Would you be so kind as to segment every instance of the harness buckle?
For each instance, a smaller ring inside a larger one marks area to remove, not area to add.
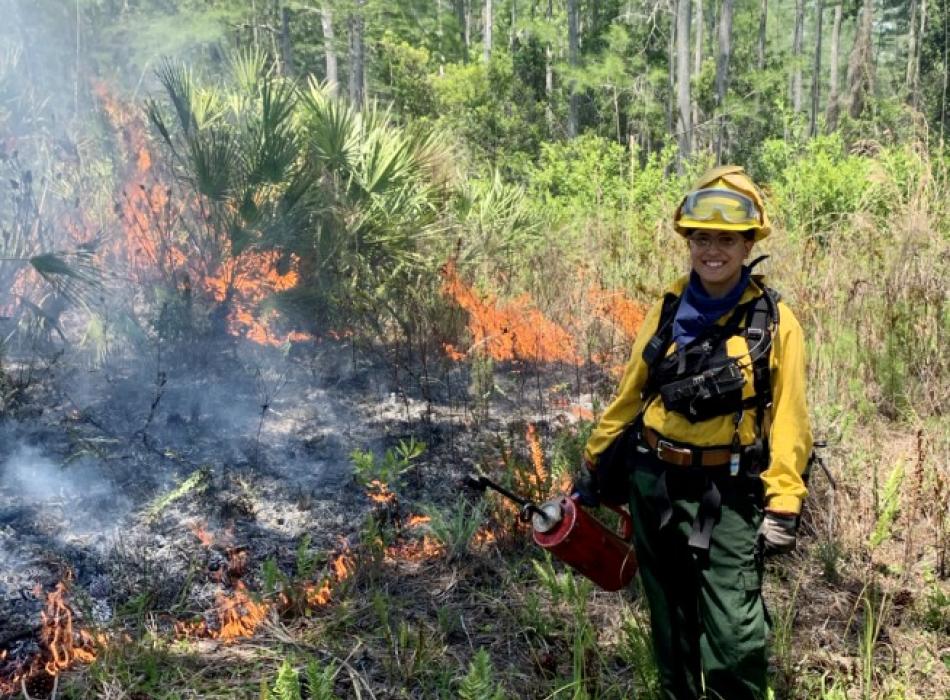
[[[660,459],[665,459],[664,454],[673,454],[682,457],[692,458],[693,451],[688,448],[677,447],[670,442],[664,439],[659,439],[657,442],[656,453]]]

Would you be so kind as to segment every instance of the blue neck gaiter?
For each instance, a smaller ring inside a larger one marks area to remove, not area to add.
[[[703,287],[699,277],[695,271],[691,272],[689,282],[682,295],[673,322],[672,337],[679,349],[697,338],[712,324],[735,307],[749,283],[751,272],[750,266],[743,266],[740,279],[726,296],[719,298],[710,297]]]

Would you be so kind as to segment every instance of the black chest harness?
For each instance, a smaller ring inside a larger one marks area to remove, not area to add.
[[[770,352],[778,320],[778,293],[756,279],[752,282],[764,292],[751,301],[738,305],[724,324],[713,324],[693,341],[671,353],[673,324],[680,297],[671,293],[665,296],[657,331],[646,345],[642,357],[648,368],[648,379],[641,396],[643,406],[658,396],[666,409],[677,413],[694,423],[725,415],[734,416],[735,430],[731,447],[736,455],[739,451],[738,427],[745,410],[756,410],[756,433],[761,440],[767,437],[767,417],[772,404]],[[727,340],[735,335],[744,337],[748,350],[744,356],[730,357],[727,352]],[[743,370],[751,365],[753,380],[753,396],[743,399],[743,389],[746,383]]]
[[[734,430],[729,449],[729,475],[736,478],[741,466],[760,487],[759,474],[766,468],[769,452],[767,443],[772,402],[770,352],[778,321],[778,292],[764,285],[758,276],[751,282],[763,291],[755,299],[737,306],[724,324],[714,324],[693,341],[671,353],[673,324],[680,297],[671,293],[665,296],[656,332],[645,347],[642,356],[648,368],[648,379],[641,396],[643,407],[658,397],[668,411],[674,411],[694,423],[725,415],[733,415]],[[717,482],[722,470],[700,469],[692,469],[703,482],[699,507],[689,540],[690,547],[708,551],[712,529],[719,516],[722,498]],[[668,524],[672,515],[666,469],[658,481],[655,497],[661,507],[660,528]],[[746,410],[755,410],[756,441],[743,449],[739,437],[739,425]],[[748,353],[739,357],[729,357],[726,342],[733,336],[744,336]],[[753,396],[742,398],[746,380],[742,370],[752,365]],[[729,479],[727,488],[734,489],[737,485],[734,479]]]

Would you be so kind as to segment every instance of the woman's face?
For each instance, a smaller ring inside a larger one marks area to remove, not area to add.
[[[728,293],[740,279],[742,265],[751,252],[754,242],[745,238],[741,232],[699,229],[692,232],[688,240],[692,269],[696,272],[707,293],[714,297],[721,297]]]

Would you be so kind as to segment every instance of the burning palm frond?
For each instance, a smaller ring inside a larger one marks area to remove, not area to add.
[[[12,316],[19,318],[25,311],[40,323],[33,325],[33,329],[42,326],[62,332],[59,326],[59,316],[67,306],[78,306],[88,311],[97,305],[105,276],[96,261],[97,241],[90,241],[71,249],[59,248],[70,238],[54,226],[48,213],[53,207],[51,195],[46,185],[37,191],[38,181],[17,155],[0,159],[0,169],[11,185],[0,189],[0,229],[4,233],[0,239],[0,305]]]

